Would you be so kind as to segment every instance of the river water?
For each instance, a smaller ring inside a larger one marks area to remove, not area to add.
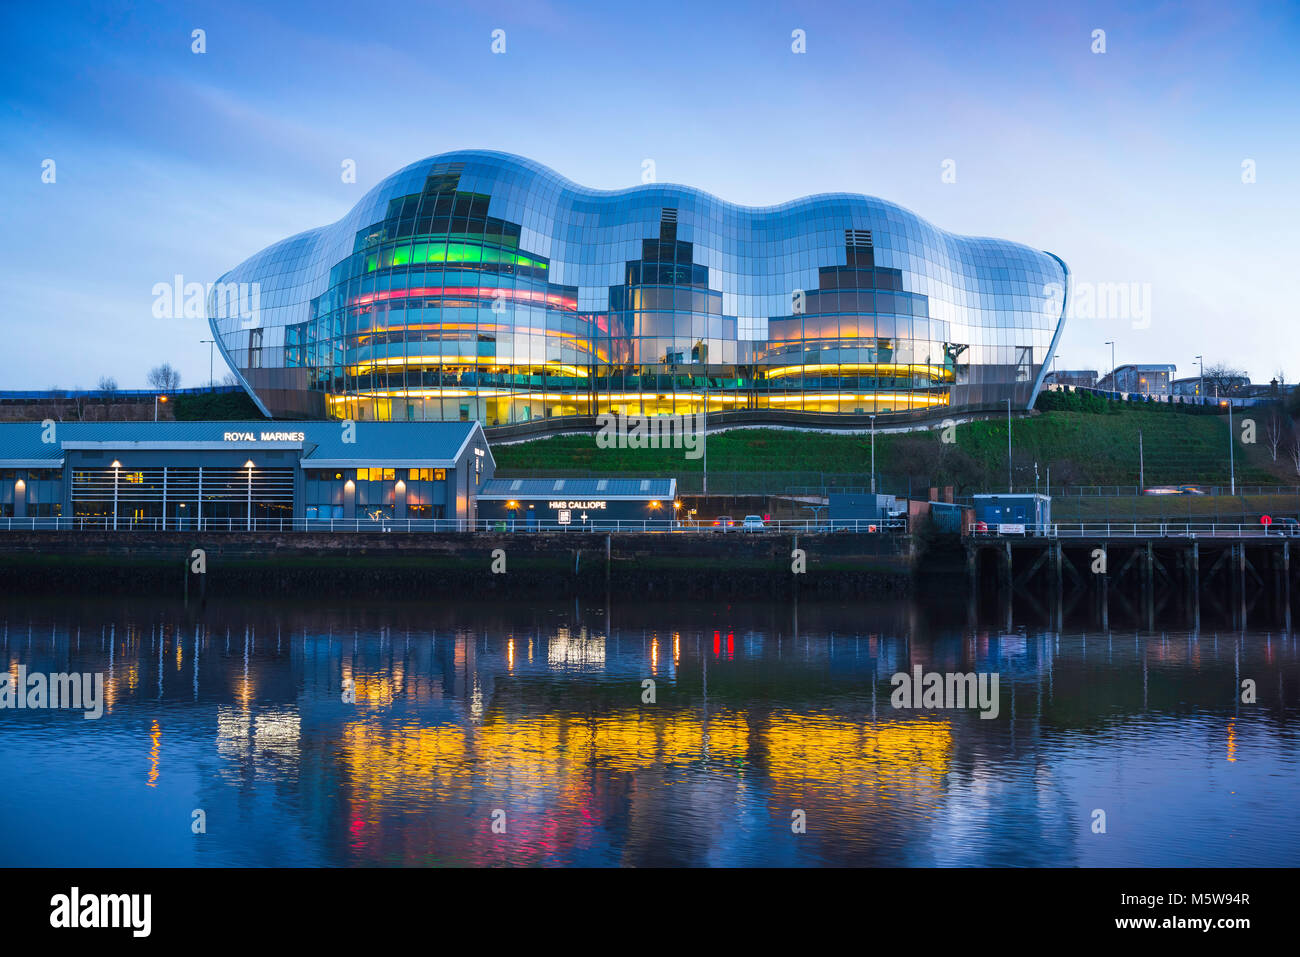
[[[903,604],[593,606],[564,600],[541,604],[296,602],[182,607],[154,602],[73,600],[0,604],[1,654],[13,688],[21,674],[103,673],[103,716],[90,720],[78,709],[0,708],[0,864],[9,866],[514,865],[1083,865],[1295,865],[1300,858],[1300,657],[1295,636],[1278,632],[1096,631],[935,623],[921,607]],[[924,671],[998,675],[997,717],[983,719],[977,709],[895,709],[891,675]],[[1241,700],[1248,680],[1256,700]]]

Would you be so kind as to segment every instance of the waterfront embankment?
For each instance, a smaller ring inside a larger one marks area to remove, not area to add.
[[[911,593],[914,559],[910,539],[885,535],[749,533],[739,531],[685,534],[300,533],[6,532],[0,539],[0,588],[7,594],[141,594],[190,598],[256,596],[530,596],[615,593],[622,596],[655,599],[904,596]]]

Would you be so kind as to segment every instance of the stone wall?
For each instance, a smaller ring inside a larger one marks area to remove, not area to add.
[[[731,531],[697,534],[298,533],[220,533],[0,532],[0,593],[112,592],[176,596],[237,595],[491,596],[522,596],[614,593],[628,597],[767,598],[804,594],[825,596],[904,595],[910,591],[912,564],[910,539],[850,533],[807,535]],[[195,548],[204,550],[206,574],[190,572]],[[806,572],[792,573],[793,548],[804,551]]]

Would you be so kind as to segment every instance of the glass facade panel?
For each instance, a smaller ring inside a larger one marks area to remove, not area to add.
[[[386,178],[338,222],[274,244],[220,278],[209,298],[209,317],[223,352],[263,410],[279,416],[327,414],[360,420],[478,420],[489,426],[612,412],[634,413],[767,410],[790,414],[877,414],[951,405],[968,409],[1033,403],[1064,315],[1069,271],[1058,257],[1016,243],[951,235],[897,205],[858,194],[824,194],[769,207],[739,207],[689,187],[651,184],[609,191],[586,189],[531,161],[502,153],[462,150],[420,161]]]

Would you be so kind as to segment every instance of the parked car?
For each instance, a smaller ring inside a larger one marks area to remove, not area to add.
[[[733,517],[724,515],[723,516],[719,516],[713,520],[712,525],[715,527],[729,528],[735,526],[735,521]]]
[[[762,516],[758,515],[746,515],[743,520],[743,529],[749,531],[762,530],[766,528]]]
[[[1147,495],[1202,495],[1206,494],[1203,490],[1196,486],[1192,485],[1181,485],[1179,486],[1163,486],[1149,487],[1143,490],[1142,494]]]
[[[1274,519],[1273,524],[1277,529],[1280,534],[1295,537],[1300,537],[1300,520],[1289,517],[1281,517]]]

